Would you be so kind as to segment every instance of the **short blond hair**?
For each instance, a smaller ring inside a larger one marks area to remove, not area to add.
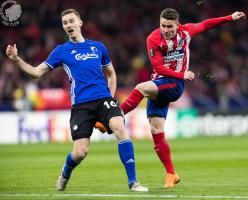
[[[74,9],[67,9],[61,12],[61,18],[66,15],[69,14],[73,13],[80,19],[81,19],[80,14]]]

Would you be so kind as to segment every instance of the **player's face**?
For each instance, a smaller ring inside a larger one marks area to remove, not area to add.
[[[79,17],[73,13],[69,13],[71,14],[68,14],[62,17],[62,23],[64,31],[65,31],[69,38],[72,38],[70,39],[75,40],[75,38],[77,38],[80,34],[81,36],[81,30],[82,24],[83,24],[81,19],[79,19]]]
[[[178,21],[176,20],[168,20],[164,18],[160,18],[160,30],[162,34],[166,40],[169,40],[175,37],[176,35],[176,34],[178,27]]]

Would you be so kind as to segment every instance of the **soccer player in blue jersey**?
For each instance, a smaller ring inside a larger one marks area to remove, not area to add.
[[[67,74],[71,83],[71,97],[72,105],[70,123],[71,134],[74,144],[74,148],[67,156],[65,164],[57,181],[56,186],[58,191],[64,191],[73,170],[87,155],[90,144],[90,139],[95,123],[99,121],[104,124],[108,131],[114,133],[118,141],[118,147],[119,155],[127,173],[129,190],[134,191],[147,192],[148,188],[140,185],[137,181],[136,176],[134,150],[133,145],[124,126],[124,118],[116,100],[113,98],[116,88],[116,76],[114,68],[109,57],[107,49],[102,43],[86,39],[82,36],[81,29],[83,23],[78,12],[73,9],[66,9],[61,14],[63,28],[69,38],[69,41],[56,47],[45,61],[36,67],[31,66],[21,59],[18,55],[16,44],[7,46],[6,51],[7,56],[17,64],[21,70],[25,72],[33,78],[38,78],[50,71],[58,67],[62,66]]]

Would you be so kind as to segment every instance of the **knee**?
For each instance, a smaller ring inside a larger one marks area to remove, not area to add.
[[[120,127],[118,124],[114,124],[112,127],[112,129],[114,133],[120,135],[118,134],[122,134],[123,131],[124,133],[123,128],[124,127]]]
[[[144,83],[140,83],[136,85],[135,89],[139,90],[143,95],[146,91],[146,85]]]
[[[124,140],[129,139],[128,135],[124,126],[120,127],[121,126],[117,126],[115,125],[113,129],[113,131],[117,139],[117,140],[121,141]]]
[[[156,125],[152,125],[151,123],[150,130],[151,128],[151,133],[154,134],[160,133],[165,131],[164,130],[163,127],[158,126]]]
[[[122,117],[118,116],[119,117],[114,117],[110,119],[109,125],[111,129],[114,133],[115,135],[118,140],[122,140],[129,139],[129,138],[124,125],[124,119]]]
[[[112,117],[109,121],[109,125],[111,129],[114,133],[119,133],[123,131],[124,127],[124,120],[122,116],[114,116],[116,117]]]
[[[81,146],[77,146],[79,147],[74,147],[73,153],[74,157],[77,161],[81,161],[82,160],[87,156],[89,148],[87,147]]]

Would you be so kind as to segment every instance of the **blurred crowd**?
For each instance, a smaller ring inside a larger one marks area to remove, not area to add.
[[[208,18],[224,16],[231,14],[237,10],[246,12],[248,8],[248,0],[225,1],[211,0],[200,1],[174,0],[167,1],[163,0],[152,1],[148,0],[54,0],[27,0],[17,1],[22,7],[22,13],[19,19],[19,25],[13,27],[1,25],[0,36],[0,111],[19,110],[30,110],[34,108],[35,99],[32,99],[32,94],[38,90],[52,88],[64,88],[69,91],[70,86],[66,75],[62,69],[57,69],[38,80],[33,80],[26,76],[12,64],[5,54],[6,45],[16,43],[18,48],[19,54],[23,59],[34,66],[39,64],[45,60],[53,48],[58,44],[65,42],[67,38],[62,29],[60,15],[61,11],[68,8],[74,8],[79,11],[84,22],[83,34],[86,38],[103,42],[108,48],[112,61],[117,73],[118,83],[118,90],[127,89],[131,90],[137,83],[150,80],[151,66],[148,59],[146,47],[146,36],[159,26],[159,16],[162,9],[169,7],[177,9],[180,14],[180,22],[184,24],[189,22],[196,23]],[[203,111],[238,112],[248,110],[248,39],[247,35],[248,29],[247,20],[231,22],[199,35],[192,39],[190,47],[191,51],[190,70],[196,73],[196,80],[187,83],[184,97],[189,102],[189,106],[198,108]]]

